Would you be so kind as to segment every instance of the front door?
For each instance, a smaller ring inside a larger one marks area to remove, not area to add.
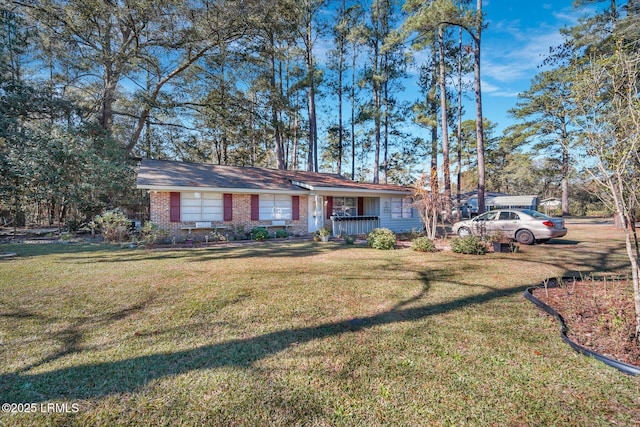
[[[324,226],[324,200],[322,196],[316,195],[311,195],[308,199],[308,231],[312,233],[320,229]]]

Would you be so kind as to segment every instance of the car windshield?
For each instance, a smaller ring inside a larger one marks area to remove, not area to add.
[[[531,210],[522,210],[522,212],[533,217],[533,218],[542,219],[550,219],[550,217],[544,214],[537,211]]]

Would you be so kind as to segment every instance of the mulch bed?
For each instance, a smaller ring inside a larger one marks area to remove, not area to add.
[[[534,290],[533,294],[536,298],[550,306],[563,317],[569,330],[567,334],[570,339],[580,345],[605,356],[640,367],[640,346],[635,336],[635,314],[632,282],[625,280],[610,279],[604,280],[588,280],[566,280],[561,287],[547,289],[543,288]]]

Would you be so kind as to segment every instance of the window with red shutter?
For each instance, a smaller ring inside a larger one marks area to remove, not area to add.
[[[233,194],[224,194],[223,197],[223,220],[226,221],[232,221],[233,217],[232,195]]]
[[[299,202],[300,204],[299,198],[300,200],[299,196],[292,196],[292,220],[299,220],[300,218],[300,209]]]
[[[254,221],[258,221],[259,219],[259,195],[251,195],[251,220]]]
[[[170,192],[170,222],[180,222],[181,218],[180,211],[180,192]]]
[[[330,219],[331,216],[333,211],[333,197],[331,196],[327,196],[326,199],[327,203],[325,204],[327,205],[326,212],[326,219]]]

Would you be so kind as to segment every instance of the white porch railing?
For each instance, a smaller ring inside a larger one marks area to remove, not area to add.
[[[367,234],[374,229],[380,227],[380,218],[377,216],[331,216],[333,236],[344,235],[356,235]]]

